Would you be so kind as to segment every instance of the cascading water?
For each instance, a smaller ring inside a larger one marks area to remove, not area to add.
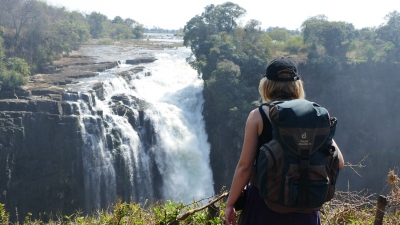
[[[115,202],[117,197],[142,203],[147,199],[153,201],[160,199],[189,202],[211,196],[213,192],[212,172],[209,163],[209,155],[210,147],[207,140],[202,114],[203,96],[202,98],[203,81],[199,79],[196,72],[186,63],[185,58],[190,54],[189,50],[182,48],[174,50],[167,50],[155,53],[157,61],[145,65],[144,71],[130,75],[129,79],[113,75],[118,72],[130,70],[136,66],[123,64],[121,59],[120,66],[101,74],[95,78],[87,79],[84,83],[76,85],[72,88],[77,93],[64,95],[64,100],[70,103],[73,113],[80,115],[82,138],[84,143],[82,153],[85,185],[86,205],[86,211],[106,207]],[[93,94],[81,94],[84,89],[99,81],[104,85],[104,95],[101,100]]]
[[[153,107],[146,109],[146,115],[153,123],[158,143],[157,145],[153,146],[153,151],[158,152],[155,156],[157,166],[160,170],[163,178],[163,197],[187,201],[212,195],[212,184],[213,186],[211,171],[209,164],[209,151],[210,147],[207,141],[202,113],[203,99],[202,95],[203,81],[197,77],[197,73],[186,64],[185,60],[189,52],[182,49],[179,51],[174,51],[157,55],[158,60],[149,67],[152,75],[143,79],[138,79],[132,80],[131,84],[135,89],[141,98],[145,98]]]

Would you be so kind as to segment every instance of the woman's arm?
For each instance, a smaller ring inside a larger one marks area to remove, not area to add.
[[[226,205],[226,224],[235,224],[235,219],[236,215],[233,207],[236,201],[240,195],[244,187],[249,181],[251,174],[257,150],[258,138],[258,133],[261,116],[257,108],[256,110],[251,111],[246,122],[244,142],[243,144],[242,151],[238,164],[235,171],[230,191]]]
[[[344,159],[339,147],[337,145],[335,141],[333,140],[331,141],[333,141],[332,145],[338,150],[339,166],[339,168],[341,171],[344,167]]]

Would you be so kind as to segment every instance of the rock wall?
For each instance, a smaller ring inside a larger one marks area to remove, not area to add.
[[[34,215],[45,212],[47,214],[61,212],[70,214],[83,205],[83,192],[82,163],[80,155],[81,139],[78,117],[62,114],[61,101],[47,100],[8,100],[0,100],[0,202],[5,202],[7,210],[14,216],[17,210],[19,215],[26,216],[29,211]]]
[[[34,99],[10,99],[0,100],[0,202],[5,203],[7,211],[11,213],[13,222],[17,213],[24,218],[30,211],[35,219],[44,214],[48,215],[60,213],[67,215],[74,213],[79,209],[87,208],[85,201],[85,187],[83,161],[82,157],[84,145],[82,138],[78,109],[69,103],[62,100],[58,101],[54,100],[33,98]],[[151,121],[145,118],[143,109],[146,103],[132,96],[113,96],[111,100],[116,103],[113,108],[116,115],[127,117],[128,121],[135,130],[143,134],[142,145],[149,146],[156,144],[154,129]],[[131,187],[125,183],[132,174],[127,174],[124,167],[126,163],[117,151],[121,146],[118,136],[114,137],[112,133],[106,135],[107,145],[113,153],[113,161],[116,174],[116,194],[125,201],[129,201],[132,196]],[[83,101],[95,103],[94,98],[95,93],[102,94],[102,88],[97,84],[97,91],[90,93],[81,93],[80,97]],[[160,173],[156,167],[153,170],[154,183],[162,187]],[[78,93],[68,93],[68,101],[78,100]],[[156,189],[152,195],[158,199],[162,197],[162,191]],[[90,111],[102,117],[102,111],[94,108],[92,104]],[[138,117],[127,105],[134,107],[138,110]],[[46,215],[41,217],[46,221]],[[140,196],[134,196],[136,200]]]

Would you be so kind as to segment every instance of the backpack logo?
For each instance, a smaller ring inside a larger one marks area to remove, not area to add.
[[[309,142],[309,139],[305,139],[307,138],[307,132],[304,132],[301,136],[302,140],[299,141],[299,146],[312,146],[312,143]]]

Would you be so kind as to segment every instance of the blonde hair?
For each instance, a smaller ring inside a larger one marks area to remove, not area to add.
[[[259,92],[264,103],[265,102],[274,101],[283,96],[287,96],[292,98],[295,99],[304,99],[305,97],[305,93],[302,80],[290,81],[277,81],[269,80],[265,77],[261,79],[259,86]],[[281,74],[282,78],[287,77],[291,77],[291,75],[289,74]]]

